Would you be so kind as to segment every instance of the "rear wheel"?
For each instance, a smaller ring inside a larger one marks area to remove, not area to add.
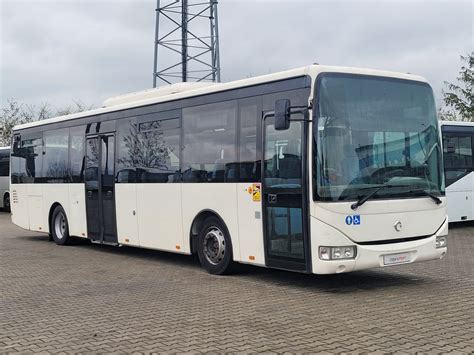
[[[61,206],[57,206],[54,211],[52,215],[51,222],[51,233],[54,240],[56,244],[61,245],[66,245],[70,240],[67,217],[64,210]]]
[[[212,274],[221,275],[226,274],[232,271],[233,262],[232,251],[232,245],[228,231],[225,225],[216,217],[208,217],[203,223],[198,238],[198,244],[197,251],[202,267]]]
[[[3,202],[4,210],[8,212],[12,211],[11,210],[10,201],[10,196],[8,192],[4,195],[4,198]]]

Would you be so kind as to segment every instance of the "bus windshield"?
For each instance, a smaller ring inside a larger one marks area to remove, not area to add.
[[[325,74],[318,80],[317,97],[315,108],[317,121],[314,132],[315,146],[315,198],[324,201],[333,201],[356,200],[381,184],[389,182],[397,187],[379,190],[372,198],[392,198],[422,196],[424,191],[437,196],[444,195],[444,184],[440,154],[441,150],[435,105],[431,88],[426,83],[397,79],[347,74]]]

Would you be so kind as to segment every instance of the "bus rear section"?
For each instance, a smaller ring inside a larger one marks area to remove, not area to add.
[[[445,177],[446,181],[446,193],[448,201],[447,211],[448,209],[449,222],[457,222],[470,221],[474,220],[474,138],[474,122],[461,122],[443,121],[441,125],[443,140],[443,146]]]
[[[0,209],[9,212],[10,210],[10,196],[9,185],[10,155],[10,147],[0,147]]]

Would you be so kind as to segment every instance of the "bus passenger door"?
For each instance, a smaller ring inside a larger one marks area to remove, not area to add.
[[[267,117],[264,122],[263,139],[262,195],[263,224],[265,245],[266,266],[296,271],[311,272],[311,267],[309,253],[308,230],[307,226],[308,222],[306,202],[304,195],[306,181],[305,177],[305,156],[306,142],[304,129],[305,123],[292,121],[288,130],[274,130],[274,117]],[[291,118],[303,119],[303,114],[294,114]]]
[[[86,199],[86,210],[88,235],[91,240],[97,242],[111,244],[117,244],[116,220],[115,211],[115,185],[114,180],[115,142],[115,138],[113,134],[105,134],[87,138],[86,151],[86,164],[85,177]]]

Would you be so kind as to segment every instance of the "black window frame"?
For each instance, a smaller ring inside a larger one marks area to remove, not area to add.
[[[442,125],[441,129],[442,133],[442,139],[443,145],[445,140],[454,137],[458,138],[465,137],[471,137],[471,165],[451,166],[447,167],[445,162],[444,164],[445,182],[447,187],[458,181],[469,174],[474,172],[474,126],[450,125]],[[447,172],[454,171],[458,171],[461,170],[466,170],[465,172],[459,175],[454,179],[447,179]],[[446,153],[444,150],[448,148],[443,146],[443,161],[446,162]]]
[[[304,90],[305,96],[301,99],[306,103],[310,99],[309,94],[313,80],[308,74],[294,77],[282,79],[226,90],[157,103],[117,110],[104,113],[75,118],[59,122],[52,122],[41,125],[14,131],[14,136],[42,135],[46,131],[64,128],[86,127],[84,137],[84,156],[86,147],[86,137],[93,134],[115,132],[117,136],[122,120],[136,119],[137,125],[143,116],[154,115],[161,117],[168,112],[180,112],[180,143],[181,147],[180,154],[180,170],[183,162],[182,156],[183,128],[181,113],[183,108],[201,105],[210,104],[233,100],[237,101],[236,134],[235,154],[238,166],[236,179],[228,182],[251,182],[248,180],[241,181],[240,176],[240,148],[239,144],[240,120],[239,101],[254,98],[259,102],[257,120],[261,120],[261,115],[265,108],[264,101],[273,94],[285,95],[296,90]],[[261,122],[257,121],[257,165],[261,156],[261,144],[260,140],[261,130]],[[71,136],[69,136],[68,168],[70,173],[71,155]],[[274,103],[268,104],[266,110],[273,110]],[[117,141],[116,146],[115,162],[119,155],[117,150],[119,146]],[[35,179],[34,183],[42,182],[42,179]],[[82,176],[78,182],[84,182],[84,176]],[[71,175],[68,182],[74,182]],[[260,176],[257,180],[252,182],[261,182]],[[122,182],[129,183],[134,181]]]

